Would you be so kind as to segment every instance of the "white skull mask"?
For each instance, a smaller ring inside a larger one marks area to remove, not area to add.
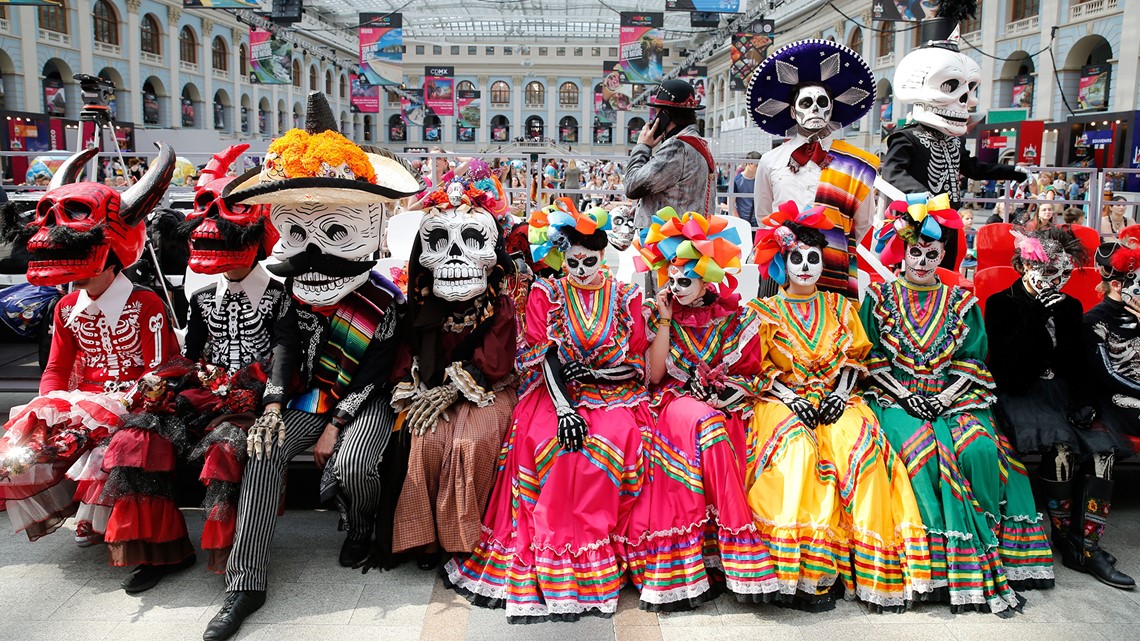
[[[1053,242],[1041,242],[1051,260],[1048,264],[1032,263],[1026,267],[1026,279],[1037,294],[1048,291],[1059,291],[1068,283],[1074,268],[1074,263],[1072,257],[1063,251],[1051,251]]]
[[[334,305],[369,279],[369,273],[380,244],[380,223],[382,204],[338,205],[311,202],[285,205],[273,205],[270,212],[271,221],[280,234],[280,239],[273,250],[273,257],[279,261],[301,265],[291,273],[293,296],[305,303],[320,307]],[[353,275],[343,275],[348,271],[361,271]]]
[[[611,210],[609,214],[613,228],[608,232],[609,244],[618,251],[624,251],[631,245],[636,231],[633,225],[633,210],[627,205],[618,205]]]
[[[819,86],[810,85],[802,88],[797,92],[792,108],[793,115],[802,134],[807,135],[816,133],[827,127],[831,121],[832,112],[834,107],[832,100],[826,89]]]
[[[894,76],[894,91],[900,101],[913,104],[912,116],[914,120],[950,136],[963,136],[966,132],[970,108],[977,105],[978,99],[976,95],[981,75],[978,64],[962,53],[939,47],[927,47],[915,50],[903,57],[896,68]]]
[[[936,281],[937,277],[936,269],[940,264],[945,254],[944,242],[921,240],[917,243],[907,246],[904,258],[905,273],[907,281],[915,285],[931,285]]]
[[[464,210],[448,209],[441,211],[435,210],[424,218],[419,231],[419,239],[421,246],[419,264],[433,273],[433,295],[449,301],[468,301],[485,292],[488,286],[488,277],[496,263],[496,243],[498,232],[493,215],[481,209]]]
[[[568,276],[575,284],[585,286],[593,286],[600,280],[599,273],[603,264],[603,251],[589,249],[580,245],[572,245],[565,255],[564,268]]]
[[[451,206],[457,207],[462,203],[465,187],[461,182],[453,182],[446,187],[446,195]]]
[[[788,253],[786,263],[787,276],[789,285],[811,286],[817,283],[822,274],[823,268],[822,252],[819,248],[802,243],[798,243]]]
[[[704,283],[701,279],[688,277],[681,268],[671,265],[668,269],[668,287],[675,301],[682,305],[690,307],[700,306],[704,290]]]

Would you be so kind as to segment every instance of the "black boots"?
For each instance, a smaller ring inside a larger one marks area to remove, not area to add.
[[[371,550],[372,545],[370,536],[363,539],[357,539],[347,538],[343,544],[339,554],[338,561],[341,566],[347,568],[351,568],[355,567],[367,558]]]
[[[141,593],[154,587],[167,575],[192,567],[196,561],[196,556],[192,555],[178,564],[161,565],[141,564],[135,567],[121,582],[121,586],[127,594]]]
[[[1071,502],[1073,481],[1064,482],[1041,480],[1046,493],[1047,507],[1053,526],[1052,540],[1055,547],[1061,553],[1063,565],[1071,569],[1092,575],[1103,583],[1121,589],[1133,589],[1136,581],[1114,567],[1117,558],[1099,548],[1099,541],[1104,531],[1107,518],[1110,512],[1113,482],[1093,476],[1086,476],[1083,481],[1077,481],[1082,487],[1076,503]]]
[[[266,591],[235,591],[228,594],[226,599],[219,611],[208,624],[203,635],[203,641],[224,641],[236,634],[244,620],[263,606],[266,600]]]

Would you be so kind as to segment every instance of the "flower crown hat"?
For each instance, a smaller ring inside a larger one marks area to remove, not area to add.
[[[834,224],[827,216],[825,206],[820,205],[799,210],[794,201],[789,200],[779,205],[777,211],[765,217],[761,222],[761,228],[757,233],[757,240],[755,252],[755,261],[763,275],[772,279],[779,283],[784,283],[787,277],[786,256],[799,242],[794,230],[789,224],[811,228],[821,231],[834,228]]]
[[[1140,270],[1140,224],[1127,226],[1120,231],[1116,242],[1106,242],[1099,246],[1094,257],[1096,263],[1101,273],[1106,279],[1121,280],[1128,278],[1131,274]]]
[[[707,217],[697,212],[687,212],[679,216],[672,207],[664,207],[653,216],[650,227],[642,231],[634,243],[642,261],[635,262],[637,271],[656,271],[659,284],[668,281],[668,266],[678,266],[687,277],[711,284],[727,283],[729,290],[735,289],[736,282],[732,275],[741,270],[741,254],[739,234],[724,217],[715,215]]]
[[[594,207],[585,212],[579,212],[573,202],[567,198],[558,198],[551,205],[532,212],[528,219],[528,237],[531,247],[532,258],[536,262],[541,261],[553,269],[561,270],[565,253],[570,247],[570,240],[563,232],[567,229],[572,229],[584,235],[592,235],[596,230],[608,231],[611,227],[609,212],[600,207]]]
[[[929,241],[940,241],[943,236],[943,228],[960,229],[964,226],[960,215],[951,207],[948,194],[941,194],[928,198],[926,194],[908,194],[905,200],[892,202],[884,214],[886,223],[874,233],[874,248],[885,265],[893,265],[903,262],[906,245],[915,243],[922,239]]]

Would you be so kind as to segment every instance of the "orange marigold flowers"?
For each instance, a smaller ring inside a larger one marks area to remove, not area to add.
[[[345,166],[357,180],[364,180],[375,185],[376,181],[375,172],[364,151],[340,134],[332,131],[326,131],[316,134],[311,134],[299,129],[294,129],[287,132],[272,143],[268,151],[279,155],[285,171],[285,177],[290,178],[324,176],[328,175],[328,168],[337,168]]]

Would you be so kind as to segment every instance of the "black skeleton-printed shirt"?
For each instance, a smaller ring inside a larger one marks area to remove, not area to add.
[[[1106,298],[1084,315],[1086,343],[1090,350],[1089,372],[1095,378],[1097,390],[1112,403],[1121,404],[1120,396],[1140,399],[1140,322],[1126,310],[1123,302]]]
[[[274,333],[277,320],[283,317],[290,303],[283,284],[271,279],[259,265],[245,280],[233,284],[221,276],[219,282],[197,291],[191,298],[189,319],[185,348],[185,356],[192,360],[204,360],[209,364],[221,366],[232,371],[269,358],[274,342]]]

